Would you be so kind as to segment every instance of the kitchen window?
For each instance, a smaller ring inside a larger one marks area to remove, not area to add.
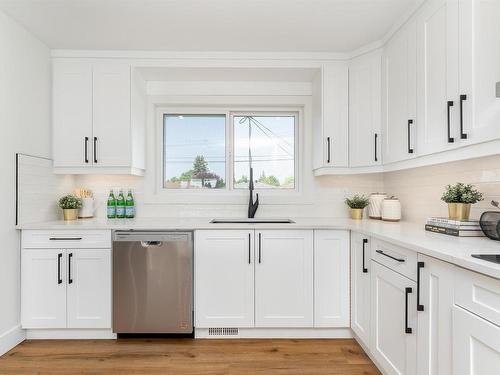
[[[294,112],[228,112],[217,114],[189,113],[163,113],[163,189],[202,190],[229,190],[242,191],[248,189],[252,169],[255,190],[293,191],[297,190],[297,163],[296,159],[297,149],[298,114]]]

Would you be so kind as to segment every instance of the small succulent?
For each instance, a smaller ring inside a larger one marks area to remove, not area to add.
[[[446,189],[441,198],[444,202],[449,203],[459,203],[474,204],[478,202],[483,200],[483,194],[477,190],[471,184],[457,183],[454,185],[447,185]]]
[[[59,199],[59,207],[63,209],[80,209],[82,206],[82,200],[72,195],[67,195]]]
[[[363,195],[355,195],[353,196],[345,199],[345,203],[352,209],[364,209],[369,203],[369,198]]]

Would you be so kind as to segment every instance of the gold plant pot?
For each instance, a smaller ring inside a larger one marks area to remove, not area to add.
[[[456,220],[465,221],[469,220],[471,204],[465,203],[448,203],[448,205],[449,219]]]
[[[64,220],[66,221],[75,220],[78,218],[78,209],[63,209]]]
[[[354,220],[361,220],[363,217],[363,209],[358,209],[355,208],[351,209],[351,218]]]

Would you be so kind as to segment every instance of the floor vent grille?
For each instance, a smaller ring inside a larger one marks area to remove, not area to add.
[[[237,328],[209,328],[208,331],[208,335],[211,336],[238,336],[239,334],[239,329]]]

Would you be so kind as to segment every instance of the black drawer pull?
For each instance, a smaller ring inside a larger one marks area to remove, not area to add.
[[[259,233],[258,240],[259,244],[257,245],[259,245],[258,254],[258,262],[260,265],[261,261],[261,233]]]
[[[375,133],[374,138],[374,161],[377,162],[378,162],[378,154],[377,149],[378,139],[378,135],[379,134]]]
[[[412,334],[412,328],[410,327],[408,327],[408,295],[412,293],[412,289],[411,287],[407,287],[405,290],[405,333],[408,334]]]
[[[450,109],[454,106],[454,102],[452,101],[448,101],[447,104],[447,123],[448,127],[447,131],[448,137],[448,143],[454,143],[454,139],[455,138],[451,137],[451,126]]]
[[[48,239],[51,241],[78,241],[83,239],[80,237],[52,237]]]
[[[408,153],[413,154],[411,153],[415,153],[414,152],[413,148],[411,148],[411,128],[413,124],[413,120],[411,119],[408,120],[407,131]]]
[[[330,137],[327,137],[327,163],[329,164],[331,161],[331,141]]]
[[[420,278],[421,269],[424,268],[424,262],[417,262],[417,311],[424,311],[424,305],[420,304],[420,290],[421,276]]]
[[[463,101],[467,100],[467,95],[462,94],[461,96],[460,94],[460,125],[461,139],[467,139],[467,135],[468,134],[464,133],[463,118]]]
[[[248,237],[248,264],[251,264],[251,235],[249,232]]]
[[[364,273],[368,273],[368,269],[365,266],[365,246],[368,242],[368,239],[363,239],[362,254],[362,272]]]
[[[399,258],[397,258],[385,253],[381,250],[376,250],[376,252],[380,254],[396,261],[401,263],[405,262],[405,259]]]
[[[73,283],[71,272],[71,263],[73,255],[73,253],[70,253],[68,256],[68,283],[71,284]]]
[[[97,137],[94,137],[93,147],[94,163],[98,163],[97,156],[97,141],[98,141]]]
[[[85,163],[89,163],[88,154],[88,144],[89,138],[87,137],[85,137],[85,151],[84,149],[85,157]]]
[[[61,284],[63,280],[62,281],[61,274],[61,265],[62,253],[59,253],[58,256],[58,268],[57,272],[58,284]]]

